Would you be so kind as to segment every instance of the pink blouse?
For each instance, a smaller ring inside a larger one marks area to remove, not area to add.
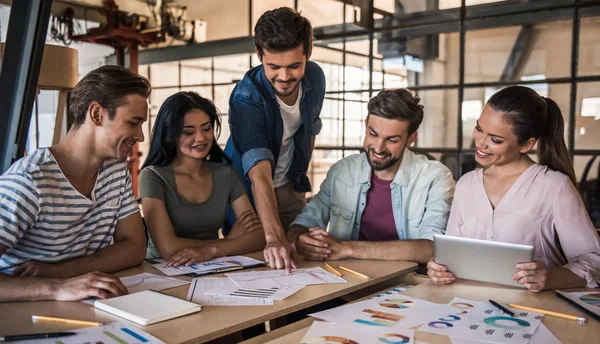
[[[506,193],[495,209],[491,205],[483,184],[483,170],[479,169],[466,174],[458,181],[446,231],[447,235],[511,243],[533,245],[535,260],[542,260],[549,269],[563,266],[587,281],[587,287],[595,288],[600,286],[600,238],[590,219],[578,192],[568,177],[561,173],[551,170],[546,165],[533,164],[520,176]]]

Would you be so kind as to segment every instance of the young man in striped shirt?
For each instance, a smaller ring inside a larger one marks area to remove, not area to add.
[[[132,192],[130,176],[125,161],[135,143],[143,141],[142,125],[147,119],[147,99],[151,90],[148,80],[121,67],[103,66],[89,73],[75,87],[71,95],[70,112],[73,125],[65,137],[58,145],[40,149],[14,163],[0,178],[0,301],[37,300],[80,300],[89,297],[106,297],[128,293],[119,279],[106,274],[140,264],[145,257],[146,247],[141,217]]]

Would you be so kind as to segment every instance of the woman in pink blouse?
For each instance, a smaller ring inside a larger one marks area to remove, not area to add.
[[[530,88],[519,86],[506,88],[493,95],[485,106],[473,132],[476,149],[476,160],[483,168],[466,174],[458,181],[446,231],[447,235],[528,245],[534,246],[535,261],[516,265],[513,279],[535,293],[545,289],[580,287],[597,288],[600,283],[600,239],[588,215],[576,187],[576,179],[564,139],[564,121],[559,107],[553,100],[540,96]],[[445,267],[436,263],[432,257],[428,264],[428,274],[434,282],[442,284],[452,283],[455,278]],[[536,144],[539,163],[535,163],[527,154]]]

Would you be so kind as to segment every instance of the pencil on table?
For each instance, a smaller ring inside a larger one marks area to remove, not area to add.
[[[364,278],[368,280],[370,279],[370,277],[361,273],[358,272],[342,266],[337,265],[339,266],[336,267],[340,269],[356,275]]]
[[[571,320],[575,320],[581,323],[586,323],[588,322],[587,318],[583,317],[576,316],[547,310],[513,304],[509,304],[510,307],[529,311],[562,318]]]
[[[331,272],[338,276],[339,277],[343,277],[343,275],[337,270],[333,267],[327,263],[324,263],[324,264],[327,268],[331,270]]]
[[[35,322],[42,321],[46,321],[61,322],[75,325],[88,326],[102,326],[103,324],[98,322],[86,321],[71,319],[52,317],[44,316],[32,315],[32,321]]]

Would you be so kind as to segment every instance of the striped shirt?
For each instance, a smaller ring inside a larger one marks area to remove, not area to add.
[[[66,178],[49,149],[42,148],[14,163],[0,178],[0,244],[8,247],[0,258],[0,272],[10,274],[14,268],[29,260],[54,263],[92,254],[111,244],[118,220],[140,211],[132,193],[130,176],[126,165],[116,160],[106,161],[98,173],[95,186],[91,194],[91,199],[84,196],[75,189]]]

